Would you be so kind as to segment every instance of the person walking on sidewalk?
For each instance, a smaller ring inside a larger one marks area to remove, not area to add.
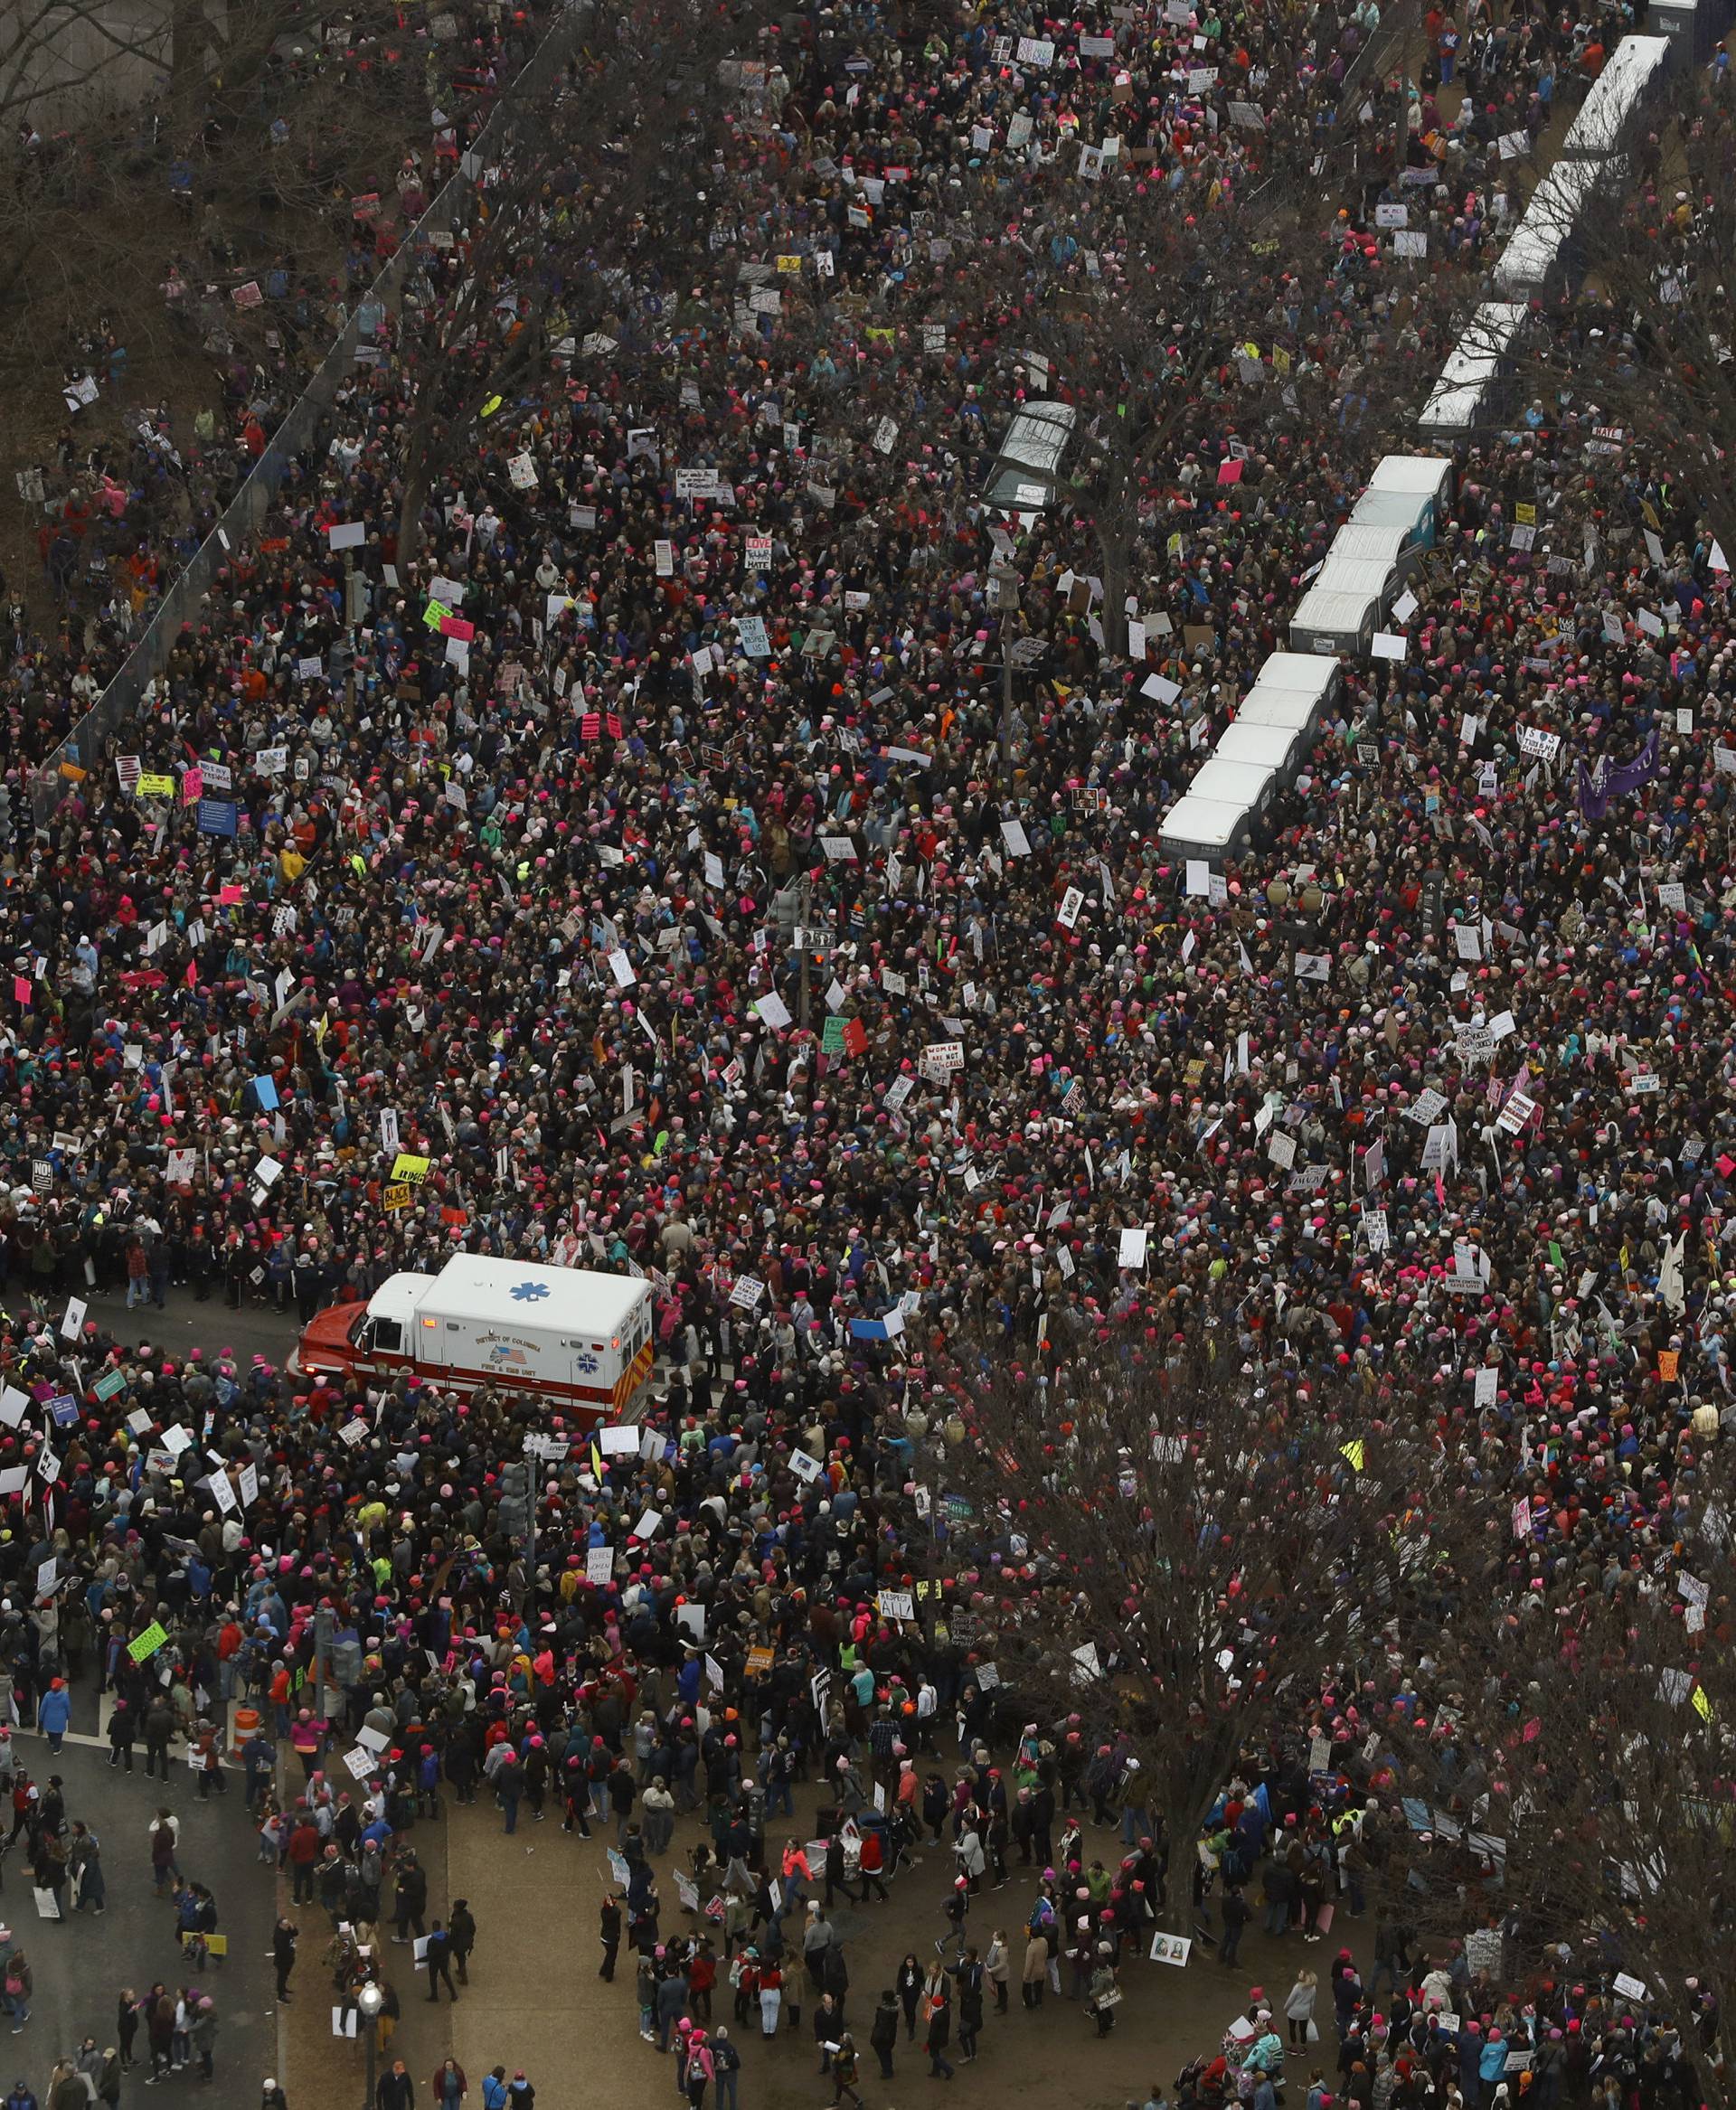
[[[951,2011],[943,1981],[929,1996],[929,2014],[925,2044],[930,2058],[930,2077],[954,2078],[955,2069],[944,2055],[951,2038]]]
[[[878,2058],[881,2077],[888,2079],[894,2078],[893,2054],[897,2043],[900,2025],[899,2000],[895,1991],[889,1988],[882,1992],[872,2020],[869,2042]]]
[[[429,2001],[439,2003],[440,1983],[444,1983],[452,2002],[456,2003],[457,1989],[452,1981],[450,1964],[450,1938],[440,1919],[435,1918],[428,1940],[426,1957],[429,1981]]]
[[[388,2071],[380,2077],[372,2110],[413,2110],[414,2099],[413,2081],[403,2060],[399,2058],[393,2061]]]
[[[1006,2014],[1008,2007],[1008,1983],[1010,1973],[1009,1949],[1005,1931],[997,1927],[993,1932],[985,1962],[985,1973],[995,1992],[997,2014]]]
[[[1313,1970],[1299,1969],[1295,1983],[1286,1999],[1284,2011],[1288,2027],[1289,2057],[1304,2056],[1309,2041],[1309,2030],[1313,2023],[1317,1991],[1317,1975]]]
[[[312,1903],[315,1899],[316,1869],[321,1857],[322,1844],[318,1830],[310,1813],[303,1808],[297,1814],[285,1851],[293,1878],[293,1903]]]
[[[81,1912],[89,1905],[97,1917],[105,1911],[106,1888],[100,1860],[100,1842],[82,1821],[74,1821],[67,1852],[67,1863],[75,1896],[75,1910]]]
[[[448,1928],[452,1958],[457,1966],[458,1984],[469,1985],[468,1960],[476,1941],[476,1926],[467,1899],[460,1898],[454,1900]]]
[[[146,1776],[150,1778],[159,1766],[165,1785],[169,1778],[169,1745],[176,1731],[175,1717],[168,1700],[159,1691],[151,1700],[146,1710],[143,1721],[143,1730],[146,1746]]]
[[[831,2068],[834,2083],[833,2103],[834,2110],[847,2098],[854,2110],[863,2110],[863,2097],[857,2086],[858,2057],[852,2035],[847,2030],[840,2037],[831,2058]]]
[[[47,1736],[51,1753],[58,1757],[61,1753],[63,1738],[70,1725],[71,1710],[71,1696],[63,1678],[54,1677],[39,1704],[37,1727]]]
[[[716,2110],[738,2110],[737,2095],[738,2077],[741,2063],[740,2053],[730,2038],[727,2028],[721,2026],[712,2033],[711,2045],[717,2091]]]
[[[21,2034],[30,2019],[33,1983],[33,1973],[23,1947],[14,1948],[5,1964],[4,1990],[6,2011],[11,2018],[13,2035]]]
[[[1240,1944],[1243,1932],[1253,1916],[1241,1884],[1229,1886],[1222,1902],[1221,1912],[1224,1931],[1219,1956],[1220,1964],[1233,1967],[1238,1960]]]
[[[292,1998],[288,1991],[288,1983],[295,1965],[298,1930],[297,1923],[288,1916],[280,1917],[274,1930],[273,1955],[276,1972],[277,1998],[279,2002],[287,2002]]]
[[[1047,1940],[1043,1933],[1033,1931],[1028,1936],[1022,1971],[1022,2003],[1027,2011],[1042,2007],[1049,1972],[1049,1953]]]
[[[200,2077],[208,2081],[213,2077],[214,2047],[217,2034],[218,2020],[213,2002],[209,1994],[198,1996],[190,2024],[189,2032],[190,2046],[198,2061]]]
[[[412,1928],[416,1937],[425,1935],[424,1917],[428,1897],[428,1878],[413,1850],[406,1849],[395,1879],[394,1911],[397,1930],[391,1938],[396,1945],[404,1945],[410,1941]]]
[[[144,2004],[151,2070],[144,2085],[155,2086],[172,2071],[175,2004],[160,1983],[153,1986]]]
[[[117,1697],[111,1715],[108,1733],[111,1750],[108,1763],[111,1769],[118,1769],[122,1765],[129,1776],[134,1771],[133,1752],[139,1725],[138,1716],[131,1702],[123,1697]]]

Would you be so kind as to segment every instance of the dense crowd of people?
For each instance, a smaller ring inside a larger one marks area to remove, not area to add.
[[[1518,206],[1504,140],[1543,136],[1620,17],[1432,15],[1400,164],[1357,54],[1380,26],[1372,0],[1295,48],[1260,10],[1178,5],[1133,24],[975,19],[923,30],[818,9],[734,75],[704,256],[623,272],[601,343],[573,344],[478,422],[404,535],[401,447],[418,378],[416,343],[465,299],[466,251],[419,257],[315,454],[295,465],[257,538],[240,542],[146,709],[80,752],[33,837],[23,796],[126,641],[14,616],[5,674],[13,794],[0,934],[0,1542],[5,1655],[21,1717],[50,1729],[57,1685],[94,1668],[116,1766],[198,1750],[201,1793],[222,1786],[222,1712],[236,1699],[267,1718],[243,1755],[263,1861],[327,1917],[341,2006],[379,1983],[392,1936],[419,1945],[431,2000],[467,1985],[467,1907],[429,1918],[414,1835],[448,1794],[613,1843],[601,1971],[637,2003],[641,2035],[732,2110],[742,2044],[807,2028],[839,2102],[920,2031],[930,2073],[1070,1994],[1106,2037],[1190,1878],[1196,1966],[1243,1929],[1328,1940],[1413,1847],[1353,1717],[1298,1694],[1293,1730],[1246,1757],[1201,1841],[1165,1838],[1126,1737],[1029,1711],[982,1674],[993,1607],[915,1559],[914,1463],[974,1433],[968,1393],[948,1380],[954,1348],[1060,1365],[1105,1341],[1209,1343],[1261,1399],[1306,1421],[1326,1378],[1375,1414],[1437,1418],[1443,1467],[1533,1519],[1487,1580],[1541,1610],[1662,1545],[1685,1500],[1678,1470],[1730,1427],[1731,583],[1667,466],[1633,451],[1578,383],[1618,316],[1577,296],[1553,314],[1561,383],[1459,461],[1432,549],[1414,582],[1404,659],[1345,664],[1334,720],[1260,847],[1204,891],[1163,853],[1162,814],[1185,790],[1382,448],[1388,400],[1419,402]],[[1337,2050],[1313,2052],[1315,1978],[1254,1992],[1225,2048],[1177,2085],[1187,2105],[1272,2105],[1288,2053],[1320,2060],[1308,2110],[1344,2096],[1367,2110],[1695,2099],[1716,2012],[1672,2013],[1613,1993],[1608,1958],[1517,1991],[1498,1928],[1436,1945],[1388,1912],[1366,1990],[1341,1952],[1329,1973]],[[417,1381],[300,1380],[212,1344],[184,1358],[105,1334],[82,1305],[124,1283],[130,1303],[361,1298],[458,1248],[633,1273],[650,1280],[666,1393],[624,1457],[554,1412]],[[999,318],[952,311],[966,233],[1004,220],[1032,268],[1084,298],[1139,289],[1141,222],[1162,210],[1181,274],[1174,373],[1204,372],[1172,426],[1124,553],[1139,633],[1105,634],[1094,524],[1063,502],[990,523],[976,499],[1008,410],[1073,385]],[[1331,222],[1244,258],[1249,343],[1212,346],[1212,227],[1239,222],[1289,143],[1342,151],[1354,179]],[[958,1859],[944,1931],[882,1995],[852,1985],[834,1895],[885,1897],[909,1859],[946,1840]],[[519,203],[539,252],[565,268],[582,174]],[[1687,265],[1695,217],[1642,169],[1633,222]],[[948,1513],[1040,1601],[1007,1519]],[[987,598],[992,523],[1022,582],[1009,619]],[[331,1614],[328,1721],[308,1701],[316,1609]],[[1054,168],[1121,142],[1054,212]],[[1396,251],[1390,208],[1407,201],[1424,263]],[[278,1995],[292,1999],[293,1912],[276,1948]],[[818,1866],[793,1797],[820,1794]],[[388,1206],[400,1150],[427,1178]],[[676,1819],[705,1837],[677,1875]],[[1019,1875],[1017,1915],[977,1902]],[[1148,1263],[1126,1266],[1122,1233],[1149,1234]]]

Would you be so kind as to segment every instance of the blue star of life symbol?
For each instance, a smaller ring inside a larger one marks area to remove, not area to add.
[[[599,1368],[599,1359],[592,1353],[583,1352],[577,1357],[577,1366],[583,1373],[593,1373]]]
[[[546,1298],[551,1293],[547,1285],[536,1282],[525,1282],[514,1287],[510,1294],[514,1300],[524,1302],[537,1301]]]

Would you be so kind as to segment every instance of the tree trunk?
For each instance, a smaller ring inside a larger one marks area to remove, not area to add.
[[[418,555],[422,532],[421,515],[429,493],[430,481],[429,433],[425,426],[419,425],[411,433],[406,451],[405,477],[400,508],[395,560],[401,580]]]
[[[1157,1930],[1174,1936],[1193,1937],[1195,1923],[1192,1892],[1196,1862],[1200,1815],[1194,1798],[1171,1795],[1164,1805],[1165,1837],[1168,1851],[1165,1901],[1156,1917]]]
[[[1104,639],[1103,656],[1115,658],[1127,656],[1127,620],[1125,605],[1131,569],[1127,538],[1113,532],[1100,522],[1097,532],[1102,570],[1104,598],[1101,619]]]
[[[196,113],[203,106],[206,83],[205,59],[207,33],[203,0],[173,0],[170,24],[171,103],[184,117]]]

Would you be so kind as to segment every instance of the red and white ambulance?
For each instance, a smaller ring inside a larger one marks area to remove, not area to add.
[[[407,1374],[467,1395],[485,1386],[534,1395],[596,1420],[632,1418],[655,1361],[652,1290],[648,1282],[626,1276],[534,1265],[460,1252],[436,1276],[408,1272],[392,1275],[368,1301],[331,1306],[316,1314],[302,1334],[289,1367],[297,1375],[380,1382]]]

